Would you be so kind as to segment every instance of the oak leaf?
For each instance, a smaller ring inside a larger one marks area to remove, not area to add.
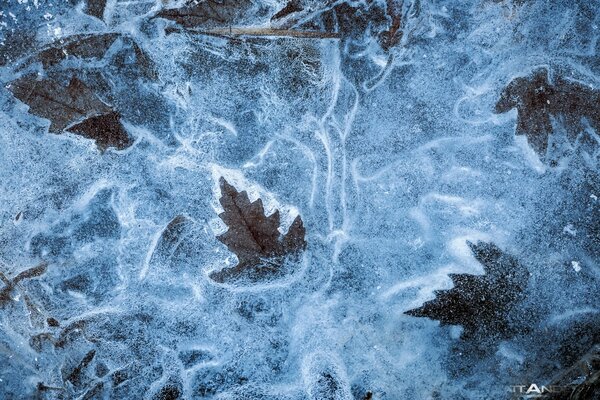
[[[306,248],[305,231],[301,217],[297,216],[286,234],[282,236],[278,229],[280,222],[280,216],[278,210],[269,216],[265,215],[263,204],[260,198],[251,203],[245,191],[239,192],[222,177],[220,181],[221,195],[220,202],[224,210],[219,216],[230,229],[216,238],[229,247],[227,248],[238,256],[238,263],[235,267],[223,269],[213,273],[209,276],[218,283],[243,278],[254,280],[279,273],[288,257],[295,257]]]

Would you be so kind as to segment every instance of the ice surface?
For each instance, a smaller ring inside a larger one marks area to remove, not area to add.
[[[270,19],[288,4],[284,0],[203,1],[203,13],[218,13],[194,27],[161,17],[161,10],[195,6],[193,1],[2,0],[0,10],[0,265],[6,297],[0,297],[0,399],[19,399],[453,399],[510,398],[510,385],[548,384],[600,341],[600,173],[600,137],[596,129],[600,118],[599,1],[470,0],[448,2],[433,0],[299,0],[286,18]],[[466,242],[490,241],[525,265],[530,276],[516,323],[521,334],[498,341],[460,336],[462,328],[404,314],[454,286],[447,274],[484,274]],[[254,200],[262,199],[267,216],[279,209],[283,234],[299,214],[306,228],[307,248],[287,275],[250,283],[215,283],[209,273],[237,264],[236,256],[215,238],[228,229],[218,216],[221,177]],[[49,122],[12,95],[7,85],[27,75],[65,85],[76,75],[118,118],[132,140],[127,149],[99,149],[92,140],[72,132],[48,132]],[[557,100],[575,106],[549,116],[538,87],[500,114],[496,106],[506,88],[518,77],[528,82],[539,68],[546,68],[552,88],[567,82],[581,89]],[[548,150],[537,154],[530,133],[518,134],[524,114],[547,122]],[[311,38],[278,35],[233,37],[208,31],[217,27],[318,32]],[[45,261],[47,272],[14,282],[18,274]],[[401,17],[400,34],[390,33],[396,16]]]

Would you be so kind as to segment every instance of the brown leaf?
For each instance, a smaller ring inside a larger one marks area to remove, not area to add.
[[[504,113],[516,107],[518,114],[515,135],[526,135],[529,144],[539,155],[545,155],[548,145],[548,137],[553,131],[551,116],[563,123],[572,139],[584,130],[581,119],[586,119],[595,130],[600,130],[600,91],[592,89],[581,84],[558,77],[551,84],[547,69],[542,68],[535,71],[528,77],[521,77],[513,79],[502,92],[495,108],[495,113]]]
[[[47,271],[47,267],[48,265],[45,261],[37,266],[32,268],[30,268],[20,273],[13,279],[13,283],[15,284],[23,280],[41,276],[42,275]]]
[[[475,244],[468,242],[475,257],[484,267],[485,275],[457,274],[449,274],[455,286],[451,290],[436,291],[436,299],[427,302],[421,307],[405,312],[406,314],[417,317],[425,317],[441,321],[441,325],[461,325],[464,329],[462,338],[481,337],[509,336],[512,332],[509,315],[514,306],[523,298],[522,293],[528,283],[528,272],[513,257],[505,253],[493,244],[481,242]]]
[[[305,231],[301,217],[297,216],[286,234],[282,238],[278,230],[280,223],[280,218],[278,210],[268,217],[264,213],[264,209],[261,198],[251,203],[245,191],[239,192],[223,178],[220,178],[221,195],[220,202],[224,210],[219,216],[229,228],[228,232],[216,237],[238,256],[238,264],[232,268],[226,268],[211,274],[211,278],[219,283],[245,276],[254,279],[279,272],[287,256],[295,256],[305,249],[306,243],[304,239]]]
[[[290,0],[283,9],[282,9],[272,16],[271,21],[275,21],[286,17],[292,14],[303,10],[303,8],[299,0]]]
[[[118,38],[128,43],[129,42],[135,54],[136,61],[142,72],[148,79],[157,79],[158,76],[154,62],[151,59],[139,46],[135,40],[130,37],[117,33],[105,33],[101,34],[88,34],[74,35],[64,38],[62,43],[58,45],[53,44],[42,49],[33,57],[33,60],[39,60],[42,64],[45,70],[59,63],[68,57],[74,57],[86,60],[89,59],[102,59],[108,50]]]
[[[4,284],[4,287],[0,291],[0,303],[6,301],[10,300],[10,295],[13,290],[21,281],[41,276],[46,272],[48,263],[44,262],[36,266],[25,270],[16,275],[13,279],[10,279],[0,272],[0,278]]]
[[[35,75],[28,75],[11,83],[8,87],[14,96],[29,106],[31,113],[51,121],[49,131],[53,133],[60,133],[72,124],[92,116],[104,114],[112,111],[110,107],[104,103],[81,81],[74,76],[66,87],[50,79],[36,79]]]
[[[170,9],[164,9],[157,13],[154,17],[169,19],[186,28],[192,28],[201,26],[205,27],[210,26],[221,26],[231,24],[253,5],[251,0],[207,0],[202,2],[190,1],[185,7]]]
[[[103,20],[104,11],[106,6],[107,0],[87,0],[84,12],[89,15],[93,16],[101,20]]]
[[[91,117],[78,124],[71,126],[67,131],[95,140],[96,144],[100,150],[104,151],[109,147],[114,147],[120,150],[124,149],[132,145],[133,141],[128,135],[120,121],[120,115],[116,112],[111,112],[107,114]]]
[[[119,149],[127,147],[132,143],[126,132],[119,121],[119,115],[97,97],[95,93],[75,76],[66,87],[50,79],[37,80],[34,75],[29,75],[12,82],[8,87],[14,96],[29,106],[29,113],[50,120],[49,133],[61,133],[67,130],[95,140],[99,148],[115,147]]]
[[[403,33],[402,28],[402,16],[400,11],[401,5],[397,5],[395,0],[387,0],[386,3],[387,9],[387,13],[391,21],[389,28],[380,35],[380,44],[382,48],[386,51],[395,46],[400,42]]]
[[[80,362],[65,378],[65,382],[70,381],[73,385],[77,386],[81,383],[82,379],[82,374],[87,366],[91,363],[95,356],[96,352],[95,350],[90,350],[83,358]]]
[[[38,53],[37,57],[42,63],[45,69],[56,64],[70,56],[85,59],[102,58],[106,52],[120,35],[116,33],[106,33],[104,34],[86,34],[70,36],[64,39],[65,43],[61,45],[52,45],[43,49]]]

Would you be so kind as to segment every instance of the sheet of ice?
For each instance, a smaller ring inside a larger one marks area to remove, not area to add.
[[[159,9],[179,7],[185,1],[107,1],[102,20],[87,14],[84,1],[4,0],[0,9],[0,272],[9,278],[43,260],[49,263],[45,275],[21,282],[0,305],[0,398],[223,399],[440,399],[509,398],[509,385],[545,383],[599,341],[600,219],[600,139],[591,122],[577,140],[570,140],[562,119],[555,118],[547,155],[536,155],[524,136],[515,136],[517,112],[493,113],[501,91],[516,77],[528,77],[535,68],[548,67],[552,79],[563,77],[600,90],[599,43],[600,1],[421,0],[303,1],[305,29],[340,31],[342,39],[282,37],[234,38],[169,30],[175,23],[154,16]],[[494,243],[526,265],[531,276],[523,305],[527,332],[483,349],[460,338],[460,327],[440,327],[438,322],[403,314],[453,286],[448,273],[484,273],[466,243],[480,240]],[[208,277],[211,271],[236,264],[236,257],[216,237],[227,229],[219,217],[219,177],[264,202],[267,213],[280,210],[283,234],[298,214],[305,223],[308,246],[293,273],[279,279],[247,285],[217,284]],[[134,144],[128,149],[99,151],[91,140],[72,133],[48,134],[48,121],[35,115],[4,86],[32,72],[65,83],[75,74],[117,111]],[[40,50],[61,45],[69,36],[107,32],[121,35],[99,57],[68,54],[48,70],[34,57]],[[287,4],[278,0],[253,0],[241,16],[225,26],[268,27],[272,16]],[[387,51],[377,37],[393,19],[378,14],[391,4],[401,5],[403,37]]]

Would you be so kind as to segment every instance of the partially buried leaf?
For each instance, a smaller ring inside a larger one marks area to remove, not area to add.
[[[87,366],[91,363],[95,356],[96,352],[95,350],[90,350],[83,358],[77,366],[66,376],[65,380],[70,382],[76,386],[80,384],[82,379],[82,374]]]
[[[283,238],[278,230],[280,223],[280,218],[278,210],[269,216],[265,215],[261,198],[251,203],[245,191],[239,192],[223,178],[220,179],[221,195],[220,202],[224,210],[219,216],[229,228],[228,232],[216,237],[238,256],[238,264],[232,268],[225,268],[210,275],[212,279],[218,282],[223,282],[243,277],[254,280],[279,273],[287,257],[296,256],[305,249],[306,243],[304,239],[305,231],[302,220],[298,215]]]
[[[286,4],[287,5],[271,17],[271,21],[275,21],[286,17],[292,14],[303,10],[303,8],[299,0],[291,0]]]
[[[90,15],[102,20],[103,19],[104,11],[106,6],[107,0],[87,0],[86,5],[84,10],[86,14]]]
[[[101,150],[111,147],[122,149],[130,146],[132,142],[119,120],[119,114],[98,98],[94,92],[74,76],[66,87],[50,79],[37,79],[32,74],[21,78],[9,84],[8,88],[14,96],[29,106],[31,114],[50,120],[49,133],[61,133],[67,130],[72,132],[95,140]]]
[[[124,149],[130,146],[133,142],[120,122],[120,115],[116,112],[112,112],[105,114],[91,117],[78,124],[71,126],[67,131],[95,140],[96,144],[100,150],[105,150],[109,147],[114,147],[118,149]]]
[[[511,312],[517,303],[523,299],[523,292],[527,285],[528,279],[528,272],[515,258],[507,254],[491,243],[479,242],[475,244],[468,242],[475,257],[483,266],[485,271],[485,275],[455,274],[449,275],[455,285],[452,289],[443,291],[436,291],[436,299],[427,302],[419,308],[407,311],[406,314],[418,317],[425,317],[441,321],[441,325],[461,325],[464,329],[462,338],[481,337],[509,337],[514,330],[510,322]]]
[[[530,146],[540,155],[545,155],[548,145],[548,136],[553,133],[552,117],[563,123],[569,135],[573,139],[584,130],[586,126],[581,122],[586,120],[596,131],[600,131],[600,91],[591,88],[573,81],[558,77],[551,83],[549,79],[549,74],[547,68],[540,68],[527,77],[519,77],[512,80],[503,90],[495,107],[495,113],[504,113],[516,107],[518,113],[515,135],[525,135]]]
[[[148,262],[148,266],[167,263],[179,250],[185,238],[191,233],[193,226],[193,222],[190,218],[183,215],[178,215],[170,221],[161,233],[156,245]]]
[[[42,63],[45,69],[53,65],[57,64],[64,59],[70,56],[86,59],[93,58],[101,59],[109,48],[121,34],[114,33],[106,33],[104,34],[86,34],[70,36],[64,39],[64,43],[59,45],[51,45],[41,50],[37,56]]]
[[[171,20],[186,28],[223,26],[232,23],[244,14],[252,5],[252,1],[248,0],[208,0],[200,2],[190,1],[182,8],[164,9],[157,13],[155,17],[163,18]]]
[[[148,55],[140,47],[135,40],[128,36],[117,33],[103,33],[99,34],[89,34],[73,35],[62,39],[60,44],[52,44],[39,51],[33,58],[33,60],[39,60],[46,71],[51,67],[70,57],[74,57],[86,60],[91,59],[102,59],[110,47],[119,39],[125,43],[129,43],[135,55],[137,64],[145,76],[150,79],[156,79],[158,77],[154,63]]]
[[[48,264],[44,262],[34,267],[25,270],[16,275],[12,280],[8,278],[2,273],[0,273],[0,280],[2,280],[4,287],[0,291],[0,302],[6,301],[10,299],[10,295],[12,291],[21,281],[38,277],[42,275],[46,272]]]

